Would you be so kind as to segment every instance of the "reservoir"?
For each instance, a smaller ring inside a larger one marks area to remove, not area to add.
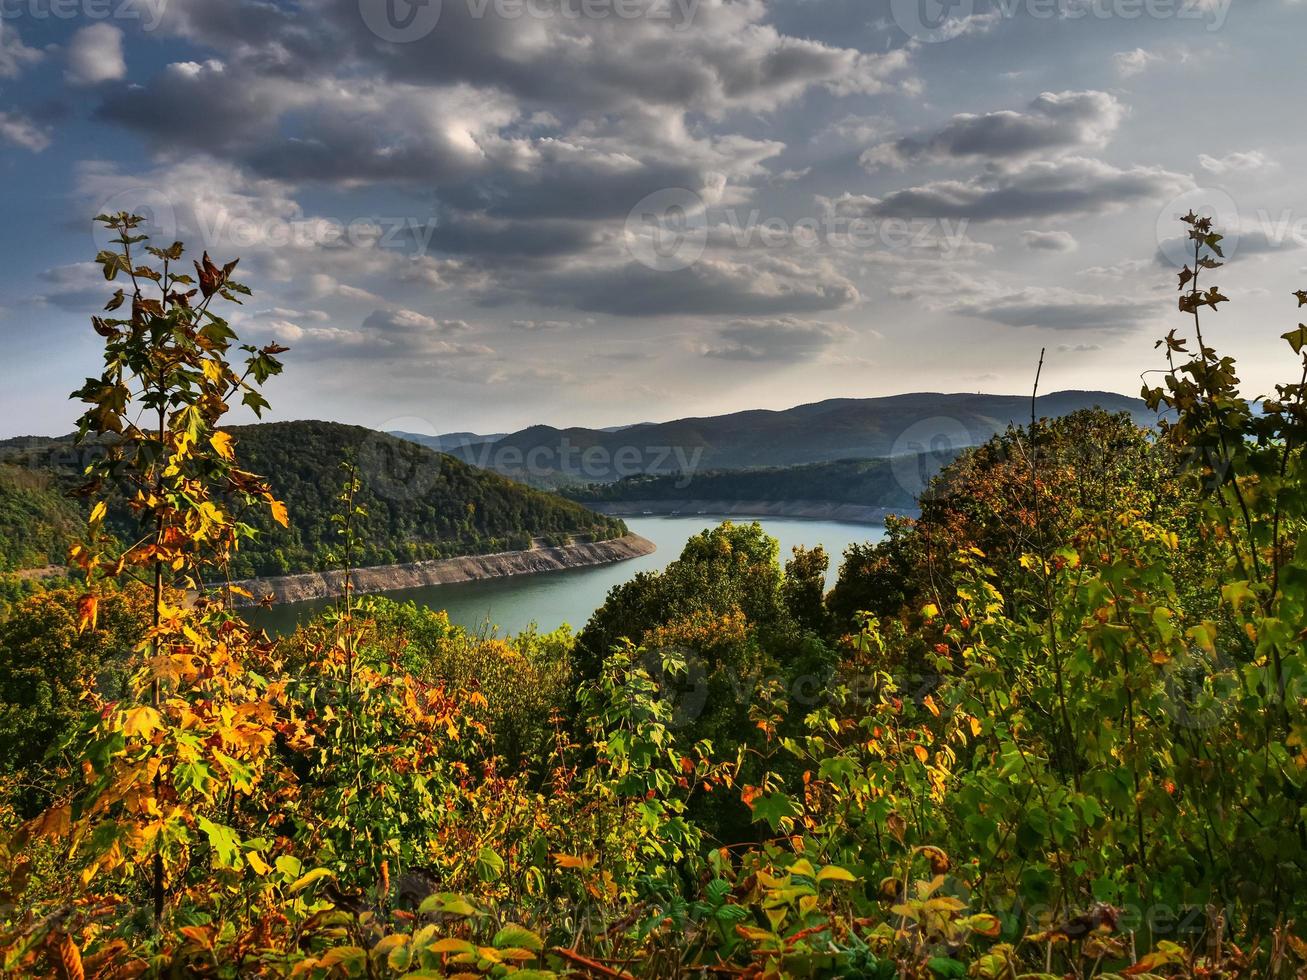
[[[689,538],[717,525],[724,519],[707,515],[665,517],[624,517],[630,530],[652,541],[658,547],[654,554],[606,565],[386,592],[389,598],[446,610],[452,622],[474,630],[496,630],[500,635],[519,632],[533,623],[546,632],[566,623],[579,630],[605,599],[609,590],[643,571],[659,571],[677,558]],[[759,519],[766,532],[779,541],[782,565],[789,557],[794,546],[823,546],[831,559],[827,585],[834,584],[843,551],[851,543],[881,540],[885,528],[876,525],[784,518]],[[249,620],[275,634],[285,634],[335,601],[324,599],[244,611]],[[750,523],[747,518],[734,517],[735,523]]]

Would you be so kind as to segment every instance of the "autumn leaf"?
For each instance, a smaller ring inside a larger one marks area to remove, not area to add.
[[[573,855],[561,853],[555,853],[553,857],[557,866],[562,868],[587,870],[594,867],[597,861],[597,855]]]
[[[277,500],[270,501],[270,508],[273,519],[284,528],[289,528],[289,516],[287,508],[284,502]]]
[[[77,600],[78,626],[79,632],[84,632],[88,629],[96,626],[98,618],[98,598],[90,593],[82,596]]]
[[[230,461],[235,459],[232,436],[228,432],[218,431],[211,435],[209,443],[222,459]]]
[[[156,709],[147,705],[142,705],[126,710],[123,715],[122,730],[125,735],[130,736],[148,737],[151,733],[162,728],[162,717]]]

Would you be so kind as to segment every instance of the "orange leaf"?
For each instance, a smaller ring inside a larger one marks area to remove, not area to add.
[[[79,598],[77,602],[77,609],[79,620],[78,632],[83,632],[88,628],[94,628],[98,618],[98,598],[90,593]]]
[[[594,867],[598,858],[594,855],[577,856],[560,853],[555,853],[553,856],[556,863],[560,868],[568,868],[589,869]]]
[[[925,764],[928,760],[928,752],[923,746],[917,745],[912,748],[919,761]]]
[[[273,519],[283,527],[289,528],[289,517],[287,508],[284,502],[277,500],[270,501],[271,512]]]
[[[64,980],[84,980],[85,974],[80,951],[73,939],[68,934],[60,934],[58,941],[58,957],[57,966],[60,977]]]

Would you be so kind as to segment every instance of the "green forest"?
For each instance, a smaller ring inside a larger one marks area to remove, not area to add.
[[[1191,212],[1175,329],[1159,341],[1158,371],[1142,395],[1164,422],[1145,430],[1128,414],[1085,410],[1015,425],[949,462],[920,497],[920,518],[891,520],[885,540],[830,557],[819,549],[783,554],[758,524],[727,523],[692,538],[668,568],[617,585],[583,628],[494,638],[453,627],[443,613],[354,593],[290,636],[274,640],[244,623],[227,588],[205,588],[272,528],[336,528],[335,549],[364,553],[373,528],[399,542],[413,525],[358,465],[341,471],[328,426],[225,428],[231,405],[266,406],[286,349],[240,345],[220,310],[249,291],[207,256],[182,274],[182,246],[154,247],[130,214],[101,216],[117,240],[97,261],[136,300],[94,318],[105,366],[76,393],[83,439],[108,441],[85,486],[87,518],[68,556],[75,581],[19,600],[0,623],[0,970],[15,976],[100,977],[947,978],[1298,977],[1307,964],[1307,464],[1307,324],[1280,328],[1287,380],[1260,400],[1241,394],[1235,362],[1203,340],[1226,297],[1211,281],[1222,260],[1220,230]],[[552,520],[561,531],[580,511],[515,510],[506,488],[442,463],[440,481],[475,480],[484,520]],[[491,534],[479,513],[432,515],[454,534]],[[108,501],[123,498],[143,536],[118,534]],[[1287,321],[1307,292],[1284,293]],[[840,563],[837,586],[824,590],[829,561]]]
[[[661,476],[630,476],[618,481],[563,489],[562,495],[583,503],[604,502],[684,500],[817,501],[854,504],[891,509],[915,509],[917,501],[908,488],[918,480],[929,480],[961,450],[889,459],[846,460],[799,466],[684,473]]]
[[[577,534],[601,540],[627,533],[621,520],[599,516],[577,505],[398,438],[359,427],[323,422],[286,422],[232,427],[227,430],[241,458],[273,486],[287,506],[288,524],[284,528],[266,512],[246,513],[252,532],[225,561],[225,570],[233,579],[331,569],[345,562],[339,531],[332,518],[340,512],[340,491],[351,466],[361,486],[354,503],[368,512],[368,535],[353,542],[352,564],[364,567],[531,548],[534,540],[561,545]],[[9,568],[26,568],[36,559],[28,552],[40,550],[39,564],[63,561],[77,523],[72,503],[61,498],[85,483],[81,468],[109,452],[112,436],[77,447],[65,440],[45,440],[35,445],[10,445],[3,455],[11,462],[0,470],[0,542]],[[107,525],[126,541],[139,536],[142,530],[125,494],[109,494]],[[33,534],[20,534],[30,516],[40,522]],[[239,493],[227,501],[234,511],[245,513]],[[15,531],[8,531],[11,512]]]

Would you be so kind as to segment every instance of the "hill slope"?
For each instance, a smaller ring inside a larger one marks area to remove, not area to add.
[[[915,393],[868,399],[833,399],[780,411],[754,410],[720,416],[641,424],[616,431],[536,425],[494,440],[454,447],[451,452],[471,464],[538,485],[559,486],[607,482],[642,473],[662,474],[786,466],[883,457],[925,451],[951,451],[980,443],[1011,425],[1029,422],[1030,398],[1018,395]],[[1036,410],[1040,416],[1059,417],[1088,406],[1128,412],[1142,424],[1151,425],[1156,421],[1140,400],[1109,392],[1065,391],[1039,397]]]
[[[0,572],[44,567],[50,564],[62,564],[66,557],[67,548],[85,517],[76,503],[66,497],[54,474],[48,471],[0,463]]]
[[[696,473],[688,480],[682,475],[629,477],[615,482],[567,488],[560,492],[568,498],[601,507],[625,502],[738,501],[783,503],[805,501],[851,505],[910,511],[917,505],[916,493],[957,454],[949,452],[898,457],[894,459],[842,460],[833,462],[744,470],[721,470]]]
[[[264,476],[289,509],[291,527],[283,530],[260,511],[250,517],[261,532],[257,541],[244,544],[231,569],[235,577],[329,570],[340,562],[341,533],[331,517],[344,511],[338,498],[347,475],[342,465],[351,453],[357,459],[361,491],[356,502],[368,512],[358,529],[354,566],[381,565],[530,548],[534,538],[555,545],[576,534],[602,539],[626,533],[621,521],[596,515],[579,504],[481,470],[408,441],[361,427],[322,422],[304,421],[232,427],[242,466]],[[72,483],[77,469],[70,463],[84,454],[68,452],[68,440],[12,440],[0,446],[0,454],[46,472],[48,478]],[[121,513],[113,523],[125,533],[131,530]]]

